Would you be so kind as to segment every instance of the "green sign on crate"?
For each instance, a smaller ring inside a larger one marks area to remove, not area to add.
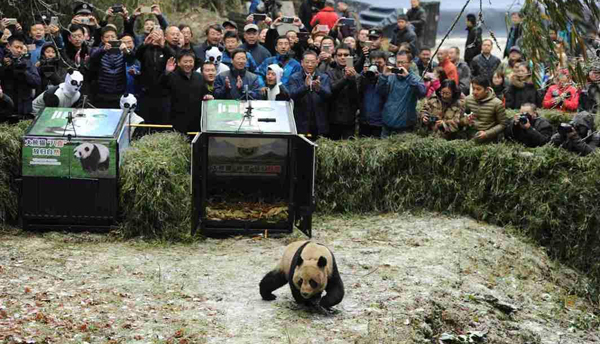
[[[203,117],[202,127],[204,132],[238,133],[242,134],[251,133],[262,133],[266,134],[271,133],[287,133],[296,134],[296,129],[293,120],[293,113],[290,103],[282,101],[249,101],[251,102],[232,100],[213,100],[204,102]],[[251,117],[245,117],[249,104],[253,108]]]

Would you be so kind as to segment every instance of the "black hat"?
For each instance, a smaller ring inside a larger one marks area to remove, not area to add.
[[[93,10],[94,10],[94,6],[90,4],[81,2],[77,2],[74,8],[74,14],[77,15],[83,14],[84,15],[88,14],[86,15],[92,14]]]
[[[222,25],[224,28],[229,25],[229,26],[233,26],[237,31],[238,27],[237,25],[234,21],[228,20],[227,20],[223,22]]]
[[[373,28],[368,31],[368,37],[376,37],[378,38],[382,36],[382,30],[377,28]]]

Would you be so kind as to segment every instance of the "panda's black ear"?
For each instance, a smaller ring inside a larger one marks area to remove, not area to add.
[[[325,257],[321,256],[318,261],[318,267],[323,268],[327,265],[327,259]]]
[[[303,264],[303,260],[299,255],[297,262],[297,266],[299,266]]]

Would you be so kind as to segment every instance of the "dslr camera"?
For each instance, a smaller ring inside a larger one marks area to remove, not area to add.
[[[532,118],[530,114],[526,113],[521,113],[519,116],[518,122],[523,125],[527,124],[527,122],[531,123],[532,122]]]
[[[373,65],[375,64],[371,65],[370,65],[365,73],[365,75],[366,77],[371,79],[375,78],[378,74],[379,71],[377,65]]]
[[[569,133],[574,131],[575,129],[572,122],[568,122],[570,123],[561,123],[559,127],[558,128],[558,132],[563,139],[565,139]]]

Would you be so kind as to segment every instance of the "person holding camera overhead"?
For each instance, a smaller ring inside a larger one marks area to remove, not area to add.
[[[461,99],[461,91],[454,80],[446,79],[441,84],[440,88],[430,97],[426,101],[421,112],[421,120],[428,130],[432,131],[434,135],[450,140],[459,138],[460,126],[460,120],[464,111],[464,103]]]
[[[568,112],[572,112],[577,110],[579,105],[579,92],[576,87],[573,86],[568,70],[564,69],[559,71],[558,82],[557,84],[550,86],[543,100],[543,107],[546,109],[557,109]]]
[[[358,79],[358,88],[360,97],[359,130],[359,135],[363,137],[380,138],[382,129],[382,117],[383,107],[385,103],[385,97],[377,92],[377,82],[386,67],[387,59],[387,53],[382,51],[374,51],[370,53],[370,64],[364,67],[363,71]]]
[[[109,108],[114,109],[119,108],[120,100],[121,96],[125,93],[127,84],[127,78],[126,59],[135,59],[133,52],[128,49],[126,44],[117,39],[117,31],[111,24],[101,29],[101,34],[102,44],[98,47],[92,50],[90,57],[90,69],[97,77],[96,81],[93,85],[93,98],[92,102],[96,108]]]
[[[506,139],[511,141],[520,143],[531,148],[542,146],[549,142],[553,133],[553,129],[550,123],[547,119],[538,116],[537,111],[537,106],[533,103],[524,103],[520,108],[520,113],[515,114],[513,118],[507,121],[504,133]]]
[[[393,134],[399,134],[413,131],[417,120],[417,115],[416,106],[418,100],[426,95],[426,88],[421,78],[408,71],[412,62],[405,51],[399,51],[396,55],[396,63],[397,67],[392,68],[386,67],[383,74],[379,78],[377,86],[378,92],[383,96],[387,97],[382,114],[383,119],[382,138],[386,138]]]
[[[571,152],[579,154],[581,156],[586,156],[594,152],[600,145],[600,134],[594,131],[594,116],[589,113],[584,111],[576,114],[573,120],[568,123],[561,123],[558,129],[558,133],[554,134],[551,139],[551,143],[555,146],[566,149]]]
[[[41,80],[37,70],[30,60],[26,53],[25,38],[22,34],[18,33],[9,36],[7,48],[3,58],[0,62],[0,80],[3,91],[9,98],[13,100],[16,112],[19,116],[26,116],[30,114],[32,110],[33,91],[41,85]]]

